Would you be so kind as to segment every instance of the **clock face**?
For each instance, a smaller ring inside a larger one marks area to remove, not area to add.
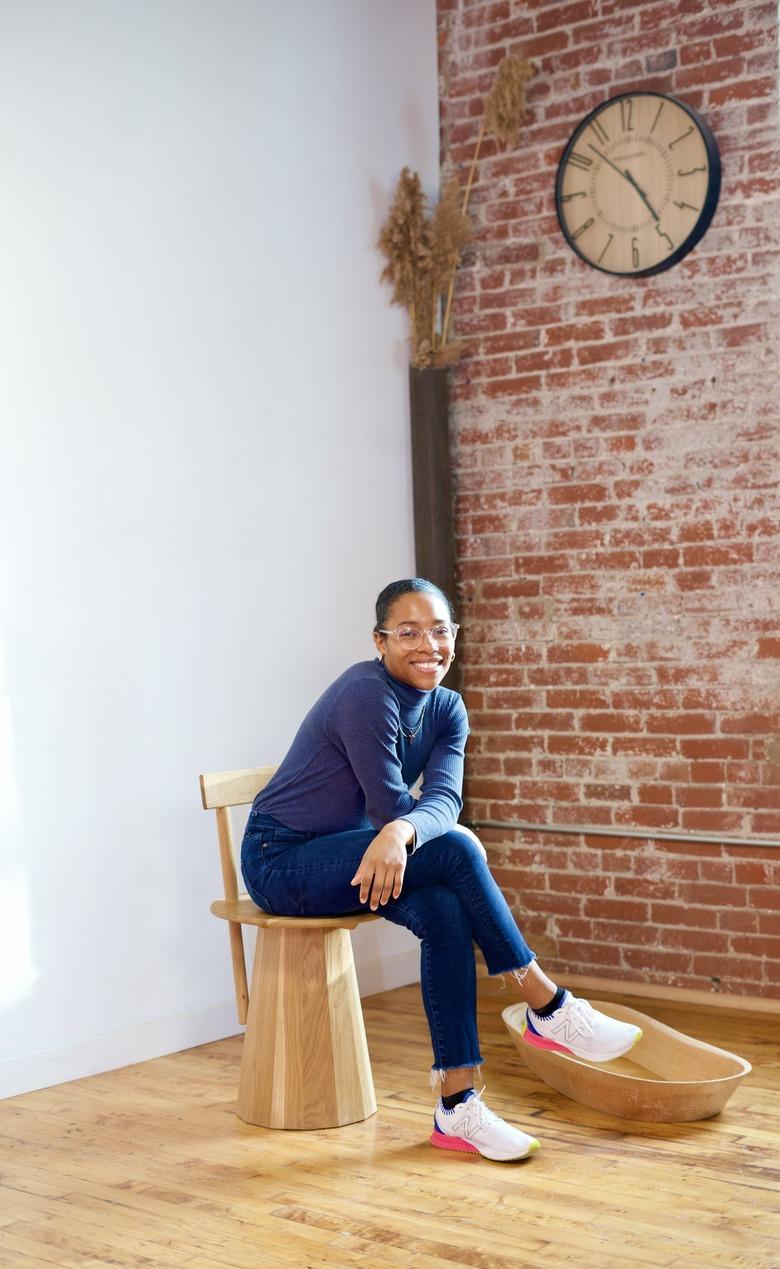
[[[644,276],[665,270],[683,258],[705,233],[716,208],[720,186],[720,162],[717,144],[707,124],[690,108],[672,97],[650,92],[639,92],[612,97],[588,115],[573,133],[559,164],[556,187],[556,207],[561,228],[570,245],[584,261],[603,271],[621,275]]]

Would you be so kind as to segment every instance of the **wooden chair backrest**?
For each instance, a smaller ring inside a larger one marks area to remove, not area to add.
[[[251,803],[259,791],[267,785],[276,770],[275,766],[263,767],[200,775],[201,798],[204,809],[214,809],[216,813],[221,866],[222,870],[225,900],[234,900],[238,898],[238,887],[230,808]]]
[[[201,798],[204,809],[213,809],[216,813],[219,848],[225,900],[237,901],[239,896],[230,807],[250,804],[258,792],[267,785],[276,769],[273,765],[257,768],[205,774],[200,775]],[[243,940],[240,922],[231,920],[228,925],[238,1019],[242,1024],[246,1024],[248,1009],[248,990]]]

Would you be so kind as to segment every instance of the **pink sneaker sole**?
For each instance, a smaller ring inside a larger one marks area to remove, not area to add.
[[[527,1028],[523,1030],[522,1037],[523,1041],[533,1047],[549,1051],[560,1052],[572,1056],[576,1056],[571,1049],[554,1041],[536,1035]]]
[[[438,1130],[434,1129],[429,1139],[430,1143],[437,1148],[462,1152],[478,1154],[480,1153],[477,1148],[464,1139],[453,1136],[442,1134]]]

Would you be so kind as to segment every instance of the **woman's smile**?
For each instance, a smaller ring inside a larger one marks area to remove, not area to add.
[[[441,658],[436,659],[416,660],[410,660],[410,666],[416,671],[423,674],[435,675],[439,673],[443,666],[443,662]]]

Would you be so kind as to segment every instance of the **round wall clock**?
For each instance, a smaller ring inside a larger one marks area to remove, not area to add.
[[[705,121],[691,108],[669,95],[642,91],[614,96],[588,114],[572,134],[559,164],[556,183],[556,208],[561,228],[571,247],[585,262],[607,273],[638,277],[658,273],[679,262],[695,246],[709,226],[717,206],[721,176],[720,157],[715,137]]]

